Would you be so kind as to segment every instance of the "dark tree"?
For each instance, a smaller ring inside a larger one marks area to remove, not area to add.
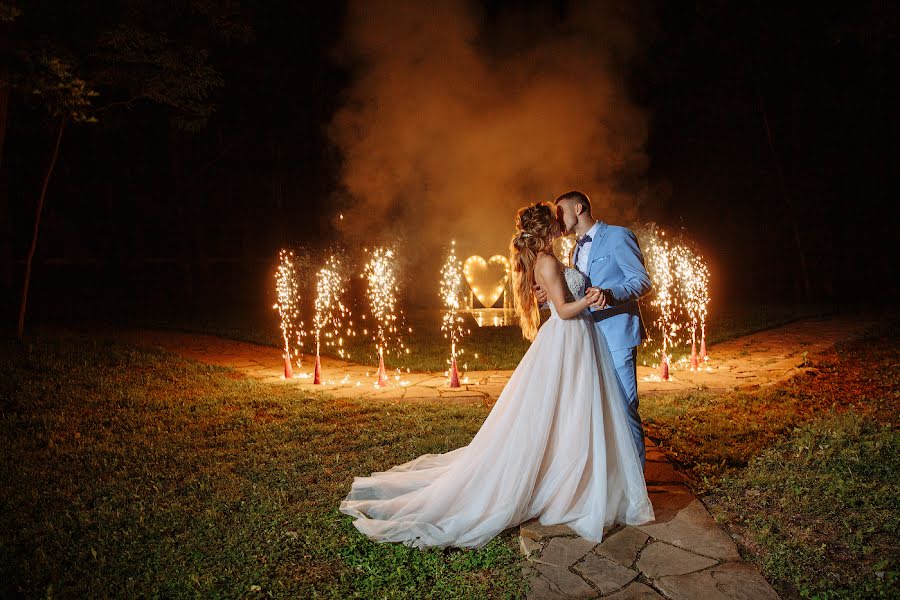
[[[42,115],[51,128],[54,140],[36,204],[32,238],[26,258],[24,279],[18,317],[17,337],[23,337],[32,268],[48,188],[67,126],[108,122],[118,124],[134,116],[136,110],[153,104],[169,110],[173,130],[191,133],[198,131],[206,124],[214,109],[210,94],[224,84],[222,76],[209,62],[210,48],[218,44],[249,41],[253,31],[238,20],[234,2],[193,0],[158,7],[134,0],[125,0],[116,4],[114,15],[106,11],[86,18],[83,5],[78,7],[80,24],[95,24],[95,30],[79,31],[77,38],[69,35],[66,11],[51,6],[28,14],[0,5],[0,14],[16,19],[10,31],[17,49],[3,93],[12,89]],[[6,110],[0,113],[2,133],[6,120]],[[0,108],[6,107],[0,96]]]

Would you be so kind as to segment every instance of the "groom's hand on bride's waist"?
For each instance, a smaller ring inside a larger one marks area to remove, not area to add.
[[[540,285],[534,283],[533,287],[533,291],[539,307],[547,303],[548,299],[547,293],[543,289]]]

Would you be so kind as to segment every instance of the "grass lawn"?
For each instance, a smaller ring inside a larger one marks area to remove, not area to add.
[[[784,598],[840,598],[900,597],[900,553],[897,542],[900,530],[900,437],[897,427],[900,402],[900,323],[879,327],[869,339],[843,344],[813,360],[814,371],[773,388],[756,393],[693,393],[641,398],[641,412],[648,434],[694,478],[694,485],[718,519],[741,537],[747,559],[757,562]]]
[[[89,337],[46,337],[28,346],[0,345],[0,398],[4,451],[0,467],[2,523],[0,530],[0,596],[319,597],[520,597],[525,593],[515,535],[508,531],[477,552],[456,549],[421,551],[400,545],[370,543],[337,508],[354,477],[381,470],[425,453],[444,452],[469,443],[491,407],[396,403],[374,400],[341,400],[307,395],[290,386],[264,384],[231,371]],[[814,372],[760,393],[701,393],[642,397],[641,408],[648,434],[689,473],[715,515],[742,538],[745,557],[757,562],[784,598],[897,597],[898,458],[897,410],[900,403],[900,328],[894,323],[866,341],[844,344],[813,361]]]
[[[230,371],[186,361],[172,355],[141,350],[88,338],[42,339],[25,350],[11,344],[4,345],[0,359],[3,455],[0,465],[2,528],[0,535],[0,597],[294,597],[367,598],[415,596],[450,598],[515,597],[523,594],[516,537],[505,533],[477,552],[457,549],[421,551],[396,544],[380,545],[369,542],[337,508],[355,475],[366,475],[428,452],[445,452],[468,443],[489,411],[489,406],[397,405],[382,401],[345,401],[306,395],[289,386],[261,384]]]
[[[249,312],[234,314],[203,313],[190,318],[159,318],[139,325],[208,333],[238,340],[276,347],[283,345],[275,310],[260,314]],[[800,319],[831,313],[833,307],[821,305],[797,306],[769,305],[731,306],[713,313],[708,326],[708,343],[712,344],[785,324]],[[513,370],[530,345],[517,326],[479,328],[470,316],[466,316],[466,327],[471,333],[460,344],[464,351],[459,365],[471,370]],[[449,344],[440,333],[441,315],[438,311],[418,311],[407,316],[405,325],[413,331],[404,333],[404,341],[411,349],[411,353],[386,359],[389,368],[408,368],[414,371],[442,371],[448,368]],[[347,339],[347,348],[353,362],[377,364],[377,357],[370,341],[360,336]],[[646,364],[658,364],[659,340],[651,339],[639,348],[638,362]],[[670,353],[673,361],[690,354],[690,347],[683,344]],[[322,355],[338,356],[331,348],[323,348]],[[313,351],[315,346],[308,346],[303,352]]]

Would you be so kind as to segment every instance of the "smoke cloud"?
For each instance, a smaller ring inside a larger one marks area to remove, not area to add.
[[[460,0],[416,1],[383,1],[351,0],[338,56],[354,72],[354,79],[330,127],[330,136],[343,154],[342,191],[335,204],[346,217],[334,223],[352,240],[380,241],[399,236],[406,240],[406,250],[420,257],[440,257],[439,249],[455,238],[462,254],[506,254],[516,209],[534,201],[549,200],[570,189],[581,189],[591,197],[596,217],[621,223],[635,217],[646,159],[647,116],[627,96],[623,67],[640,47],[636,25],[643,18],[633,3],[571,2],[563,15],[539,9],[487,16],[474,4]]]

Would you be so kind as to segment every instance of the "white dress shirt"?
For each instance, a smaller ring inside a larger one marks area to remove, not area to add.
[[[575,256],[574,265],[578,270],[584,274],[587,274],[588,262],[590,251],[594,238],[597,234],[600,228],[600,222],[595,220],[595,224],[590,228],[586,234],[590,236],[591,239],[575,249],[576,254]]]

